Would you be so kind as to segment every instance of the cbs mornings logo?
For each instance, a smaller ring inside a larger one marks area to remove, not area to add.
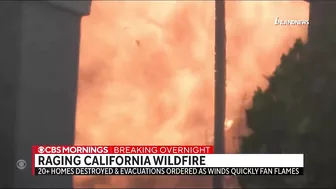
[[[39,146],[35,151],[36,153],[41,154],[52,154],[57,153],[55,154],[62,153],[69,153],[73,154],[80,153],[107,153],[108,151],[108,147],[106,146]]]
[[[37,153],[42,154],[56,153],[60,153],[62,150],[63,149],[59,146],[49,146],[43,147],[45,146],[39,146],[37,149]]]
[[[44,153],[45,151],[44,147],[43,146],[39,146],[41,147],[38,147],[37,151],[39,152],[37,153]]]

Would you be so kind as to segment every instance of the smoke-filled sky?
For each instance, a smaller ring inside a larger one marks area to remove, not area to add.
[[[213,133],[214,101],[214,1],[170,1],[93,1],[91,15],[82,19],[79,84],[76,125],[76,144],[97,144],[112,145],[116,144],[145,145],[206,144]],[[298,37],[306,38],[307,26],[274,26],[274,18],[308,20],[308,3],[301,1],[227,1],[226,6],[227,48],[227,120],[233,120],[234,123],[227,137],[227,151],[234,152],[238,149],[232,139],[237,135],[243,109],[249,105],[249,101],[257,86],[266,87],[267,83],[264,77],[272,73],[279,61],[281,54],[287,51]],[[136,179],[120,177],[92,179],[88,177],[75,177],[75,186],[94,186],[88,183],[104,184],[110,187],[136,187],[141,185]],[[197,183],[192,179],[173,177],[156,179],[151,176],[148,187],[174,187],[183,186],[196,187]]]

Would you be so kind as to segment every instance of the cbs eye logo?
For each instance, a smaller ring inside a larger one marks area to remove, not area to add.
[[[40,146],[39,148],[38,146],[38,152],[40,153],[44,153],[44,147]]]

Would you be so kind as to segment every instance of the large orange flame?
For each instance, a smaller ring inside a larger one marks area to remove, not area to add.
[[[93,1],[91,15],[84,18],[82,22],[79,87],[76,126],[76,144],[82,144],[194,144],[206,144],[208,133],[213,133],[214,97],[214,1]],[[279,58],[293,43],[296,38],[301,37],[305,38],[307,26],[274,26],[274,20],[277,16],[282,19],[308,19],[308,4],[300,1],[228,1],[226,19],[227,31],[228,72],[227,81],[227,127],[231,127],[227,132],[227,152],[236,152],[237,146],[234,137],[241,134],[242,114],[257,86],[265,87],[267,83],[264,76],[270,74],[279,62]],[[190,182],[186,177],[181,183],[179,177],[159,178],[151,177],[147,180],[142,177],[141,184],[136,178],[104,177],[91,181],[89,177],[75,177],[75,186],[96,187],[102,183],[110,187],[135,187],[139,186],[152,187],[207,186],[208,182]]]

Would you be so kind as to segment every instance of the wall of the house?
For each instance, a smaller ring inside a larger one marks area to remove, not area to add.
[[[46,1],[33,2],[25,1],[0,2],[0,22],[1,26],[0,35],[0,126],[1,148],[2,152],[0,162],[1,169],[0,182],[0,187],[17,187],[28,188],[32,187],[67,188],[72,187],[72,177],[32,177],[31,172],[31,146],[37,144],[74,144],[74,128],[78,64],[81,16],[89,13],[90,1],[86,1],[86,6],[81,10],[80,6],[76,8],[76,4],[56,5]],[[23,170],[16,169],[16,163],[17,159],[25,159],[29,165]],[[72,11],[71,6],[75,6],[76,11]]]

